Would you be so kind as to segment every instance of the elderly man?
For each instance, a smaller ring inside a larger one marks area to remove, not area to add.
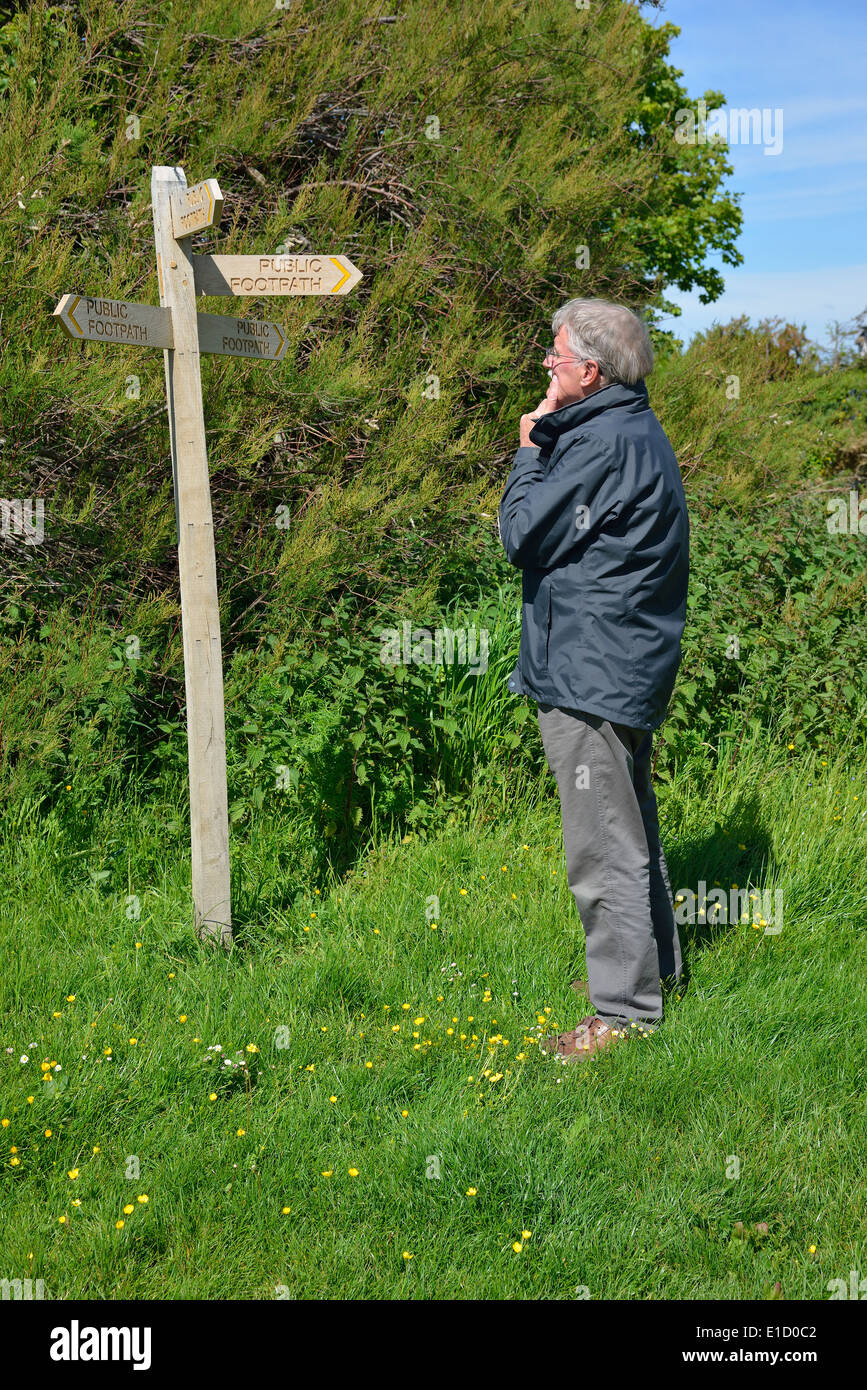
[[[644,378],[653,370],[653,354],[646,325],[627,309],[600,300],[572,299],[553,316],[554,345],[544,358],[551,380],[545,399],[520,421],[520,442],[499,508],[500,536],[509,561],[522,569],[523,615],[519,660],[507,687],[536,701],[545,757],[559,789],[568,879],[586,936],[587,993],[594,1010],[573,1030],[545,1040],[545,1047],[565,1060],[587,1058],[626,1033],[650,1032],[663,1016],[663,989],[681,981],[681,954],[651,777],[652,734],[664,719],[680,662],[687,598],[689,521],[676,455],[649,404]]]

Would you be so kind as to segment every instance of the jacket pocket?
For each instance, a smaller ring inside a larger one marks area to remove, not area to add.
[[[545,636],[545,658],[544,663],[546,670],[549,664],[550,646],[550,638],[552,622],[552,593],[550,585],[548,586],[547,609],[547,614]]]

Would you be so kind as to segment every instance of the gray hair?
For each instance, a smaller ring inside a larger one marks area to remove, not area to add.
[[[570,347],[577,357],[595,361],[605,384],[619,383],[634,385],[652,372],[654,363],[653,351],[647,325],[627,308],[599,299],[573,298],[565,303],[552,317],[552,329],[555,334],[565,326]]]

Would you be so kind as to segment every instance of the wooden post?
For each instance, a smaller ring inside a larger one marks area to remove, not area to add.
[[[152,172],[152,199],[160,304],[171,312],[174,347],[164,350],[164,356],[175,495],[187,713],[193,903],[196,935],[231,944],[231,904],[223,675],[214,537],[202,397],[195,285],[191,253],[174,236],[171,198],[188,187],[182,169],[156,165]]]
[[[196,294],[246,298],[250,296],[346,295],[362,278],[361,272],[342,254],[235,256],[192,255],[186,248],[194,233],[219,224],[224,199],[215,177],[189,187],[180,167],[154,166],[152,173],[152,199],[160,307],[68,292],[61,297],[53,315],[70,339],[164,350],[180,582],[187,716],[194,921],[198,936],[230,945],[232,940],[224,698],[215,551],[200,373],[200,352],[279,361],[287,352],[288,336],[277,324],[232,316],[196,314]]]

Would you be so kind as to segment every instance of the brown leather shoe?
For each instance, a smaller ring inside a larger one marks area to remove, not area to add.
[[[575,1029],[543,1040],[542,1047],[547,1051],[560,1057],[565,1061],[580,1060],[594,1055],[601,1049],[620,1037],[622,1032],[610,1026],[597,1016],[591,1015],[581,1020]]]

